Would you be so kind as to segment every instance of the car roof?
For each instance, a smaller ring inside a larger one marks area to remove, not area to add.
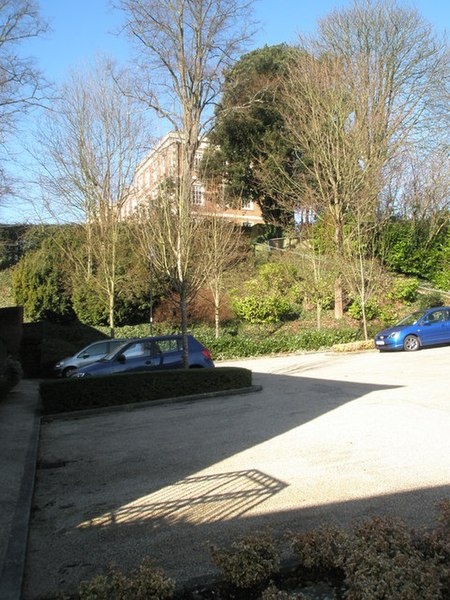
[[[150,336],[146,337],[142,337],[130,338],[126,340],[127,342],[146,341],[153,341],[169,339],[179,339],[183,337],[182,334],[166,334],[168,335]],[[188,337],[194,337],[190,334],[188,334]]]

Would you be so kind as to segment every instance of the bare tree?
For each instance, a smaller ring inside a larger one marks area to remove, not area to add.
[[[79,222],[84,234],[83,252],[68,256],[73,262],[75,271],[99,293],[107,308],[111,335],[114,336],[115,302],[122,275],[118,270],[117,253],[120,241],[121,209],[129,196],[131,183],[141,147],[139,142],[142,129],[140,114],[131,101],[122,95],[116,84],[124,75],[117,72],[112,63],[106,59],[98,61],[93,70],[84,69],[74,73],[68,83],[61,90],[60,99],[55,106],[39,136],[39,149],[43,174],[41,181],[51,214],[60,222]]]
[[[355,0],[350,8],[336,10],[320,22],[317,36],[309,40],[303,40],[292,56],[283,110],[289,134],[296,142],[301,170],[284,187],[291,206],[314,209],[317,217],[332,226],[334,251],[338,264],[346,260],[349,249],[355,249],[355,239],[362,235],[357,245],[360,249],[369,247],[366,241],[380,230],[389,206],[383,203],[383,194],[390,177],[390,172],[410,145],[432,143],[442,124],[442,102],[446,95],[445,86],[448,82],[448,50],[444,41],[439,41],[415,10],[405,8],[396,3],[373,0]],[[338,274],[335,284],[335,317],[341,317],[343,310],[343,278]]]
[[[450,153],[448,147],[442,146],[426,154],[410,153],[404,156],[404,163],[401,181],[401,202],[397,209],[397,215],[410,220],[414,223],[427,223],[429,227],[429,239],[430,243],[448,224],[450,216]]]
[[[178,135],[180,147],[179,169],[170,197],[171,210],[166,213],[165,223],[176,215],[176,229],[172,232],[170,241],[157,236],[154,241],[154,245],[166,243],[165,255],[166,273],[169,263],[177,267],[173,274],[177,278],[176,289],[179,294],[182,318],[181,326],[184,342],[184,363],[187,367],[187,340],[186,295],[196,277],[189,274],[190,261],[196,242],[194,233],[198,225],[191,210],[191,200],[196,154],[212,115],[212,108],[221,89],[224,69],[237,57],[249,35],[251,0],[121,0],[120,5],[126,17],[124,29],[136,43],[138,51],[136,86],[133,92],[144,104],[155,111]],[[161,248],[154,248],[154,254],[161,253]]]
[[[361,204],[363,196],[369,226],[375,219],[377,188],[372,188],[375,177],[379,172],[379,163],[373,158],[363,161],[366,130],[365,123],[355,119],[355,108],[354,99],[349,91],[340,59],[332,57],[318,59],[310,54],[304,54],[302,59],[292,64],[285,91],[286,104],[285,119],[287,129],[301,150],[299,160],[302,166],[296,179],[290,181],[288,202],[314,210],[317,219],[322,219],[333,231],[333,247],[337,265],[345,255],[345,237],[348,233],[348,227],[357,204]],[[342,281],[338,271],[335,283],[335,316],[340,319],[343,310]]]
[[[174,202],[173,188],[168,181],[161,188],[157,197],[152,198],[151,202],[139,205],[135,220],[132,226],[132,230],[135,234],[141,247],[141,251],[151,264],[151,268],[157,272],[162,283],[178,296],[182,323],[187,336],[187,306],[207,280],[210,274],[211,265],[205,235],[205,223],[201,217],[193,218],[183,210],[183,205],[178,202]],[[187,343],[183,348],[185,367],[188,362]],[[183,233],[182,238],[179,231]]]
[[[21,43],[27,40],[44,34],[48,26],[40,19],[37,2],[33,0],[0,0],[0,145],[4,147],[10,134],[16,118],[41,101],[42,83],[41,76],[32,60],[21,56],[19,52]],[[2,166],[0,166],[0,199],[10,192],[10,183]]]
[[[229,222],[219,211],[215,211],[207,216],[203,221],[205,228],[203,235],[206,237],[204,241],[209,265],[208,271],[209,273],[206,282],[212,294],[214,305],[215,329],[215,337],[219,339],[220,331],[220,311],[224,297],[226,284],[225,279],[226,273],[239,264],[246,257],[245,239],[244,241],[242,226]]]

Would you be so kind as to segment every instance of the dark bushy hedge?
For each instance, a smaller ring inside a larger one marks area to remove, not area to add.
[[[324,328],[319,330],[313,327],[304,328],[295,334],[289,331],[272,332],[268,327],[263,326],[246,328],[241,331],[232,330],[232,335],[227,328],[222,328],[220,338],[216,339],[212,327],[197,326],[192,329],[192,334],[210,350],[214,360],[227,360],[248,357],[254,357],[274,354],[324,350],[338,344],[348,343],[362,340],[362,332],[357,328]],[[148,335],[148,323],[137,326],[117,327],[115,332],[117,337],[139,337]],[[173,332],[162,327],[157,333]],[[102,331],[107,332],[106,328],[98,328]]]
[[[41,382],[40,389],[44,414],[51,414],[154,400],[195,394],[251,387],[252,383],[252,372],[247,369],[231,367],[222,367],[213,369],[165,370],[142,373],[130,373],[100,377],[72,378],[55,381]]]
[[[199,333],[194,335],[209,348],[214,360],[224,360],[245,357],[254,357],[273,354],[323,350],[336,344],[353,342],[361,339],[361,333],[356,329],[306,329],[298,333],[277,333],[270,335],[261,335],[257,337],[246,335],[239,335],[234,337],[230,335],[223,335],[218,339]]]

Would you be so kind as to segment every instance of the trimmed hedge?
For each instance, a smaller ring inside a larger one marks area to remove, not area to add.
[[[258,336],[242,335],[232,336],[226,334],[217,339],[210,335],[206,335],[200,332],[194,334],[210,351],[214,360],[225,360],[246,357],[254,357],[274,354],[324,350],[338,343],[348,343],[358,341],[361,337],[361,333],[356,329],[323,329],[319,330],[311,328],[303,330],[297,333],[283,333],[265,334],[261,332]]]
[[[362,340],[362,333],[360,329],[347,327],[337,328],[323,328],[319,330],[313,327],[304,327],[299,332],[285,331],[274,331],[268,326],[247,326],[245,328],[237,326],[237,330],[224,327],[221,331],[221,336],[216,340],[213,328],[201,326],[192,327],[191,333],[210,350],[214,360],[228,360],[284,353],[290,353],[322,350],[331,348],[333,345],[354,342]],[[135,326],[117,327],[115,331],[116,336],[125,338],[149,336],[147,323]],[[161,326],[158,330],[158,334],[171,332],[172,330]],[[106,332],[106,328],[97,328],[100,330]]]
[[[139,373],[128,373],[99,377],[71,378],[54,381],[45,381],[40,384],[40,391],[42,402],[42,409],[44,414],[52,414],[155,400],[195,394],[246,388],[252,386],[252,372],[247,369],[235,367],[220,367],[215,369],[164,370]]]

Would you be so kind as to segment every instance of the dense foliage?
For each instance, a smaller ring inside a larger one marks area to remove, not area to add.
[[[13,277],[13,289],[17,304],[23,306],[26,318],[32,321],[46,320],[63,321],[73,320],[74,316],[64,259],[58,246],[54,244],[50,238],[43,240],[41,247],[27,253],[21,260],[15,269]]]
[[[276,46],[266,46],[244,55],[226,75],[221,103],[216,111],[215,125],[210,137],[212,150],[205,155],[204,167],[208,175],[222,178],[225,173],[228,196],[238,202],[243,199],[257,202],[260,206],[266,222],[286,225],[292,222],[293,213],[286,213],[278,203],[276,197],[268,191],[257,176],[259,162],[269,163],[274,171],[281,167],[292,173],[296,167],[296,150],[286,140],[284,133],[284,122],[279,110],[280,88],[292,49],[284,43]]]
[[[13,270],[13,292],[16,303],[24,306],[25,318],[31,321],[47,320],[53,322],[70,322],[77,318],[80,322],[90,325],[98,325],[108,323],[108,303],[106,297],[95,278],[86,278],[83,274],[85,269],[77,269],[77,265],[88,260],[83,242],[83,230],[72,226],[60,227],[37,228],[29,230],[24,240],[25,253]],[[117,324],[141,322],[147,316],[149,308],[148,291],[148,265],[144,264],[136,251],[130,251],[131,243],[127,243],[126,231],[123,231],[117,268],[121,275],[121,283],[116,292],[115,312]],[[159,296],[161,287],[155,276],[153,284],[154,298]]]
[[[429,221],[425,220],[418,221],[414,220],[392,220],[388,225],[385,234],[386,254],[384,260],[386,265],[390,270],[410,276],[416,276],[426,280],[435,282],[438,287],[445,290],[450,289],[450,227],[447,214],[447,222],[434,233]]]

